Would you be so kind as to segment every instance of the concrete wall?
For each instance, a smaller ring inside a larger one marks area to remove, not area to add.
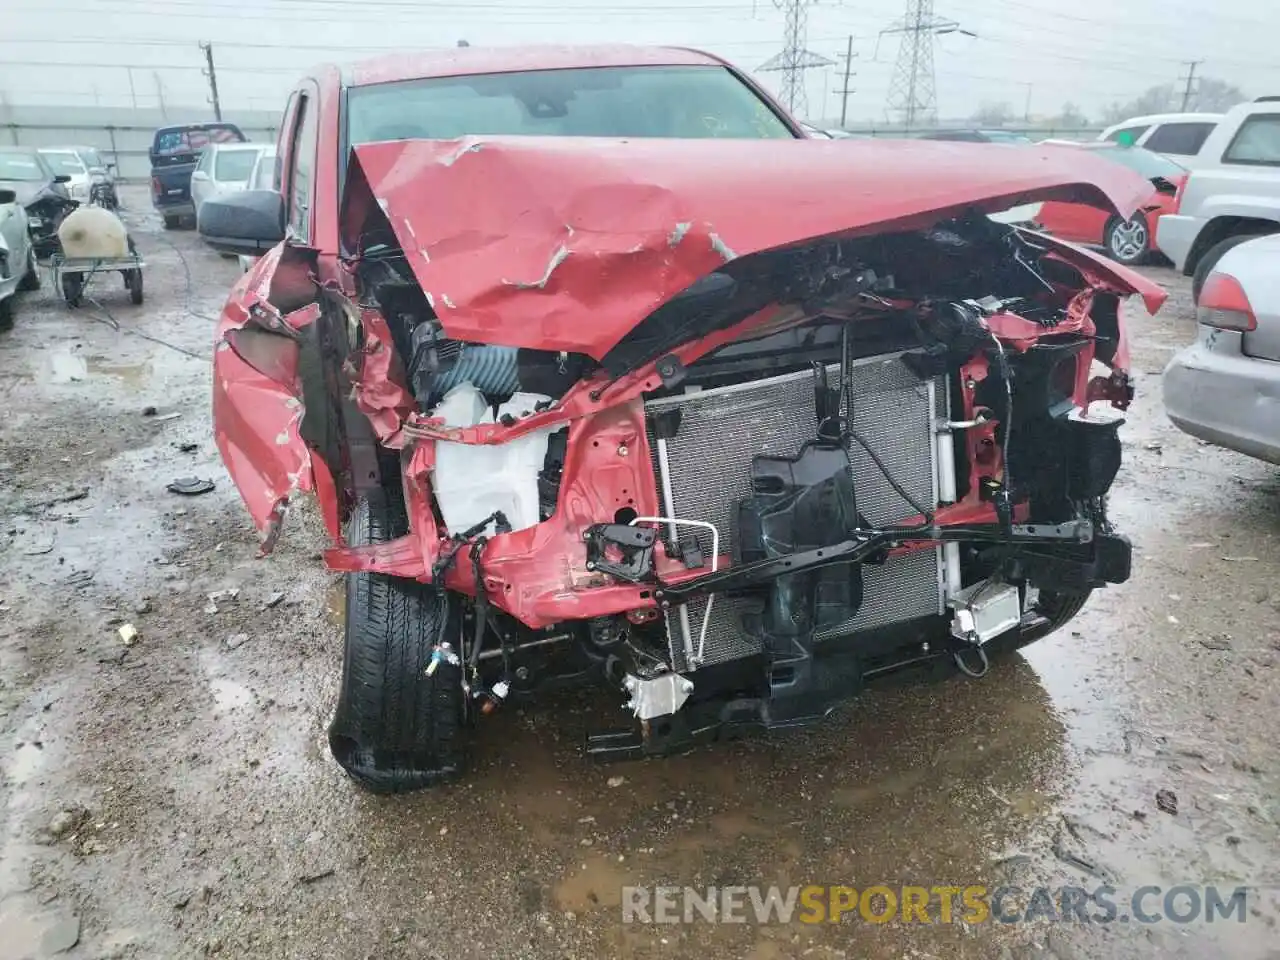
[[[146,180],[150,171],[148,152],[156,127],[187,122],[213,121],[214,117],[210,108],[126,109],[116,108],[15,106],[4,104],[0,106],[0,143],[38,147],[70,144],[97,147],[108,160],[117,163],[117,175],[124,180]],[[237,111],[223,114],[223,120],[236,123],[251,141],[275,141],[281,113],[261,111]]]

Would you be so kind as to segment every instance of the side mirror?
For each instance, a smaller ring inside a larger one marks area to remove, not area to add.
[[[0,188],[0,205],[3,205],[15,203],[17,198],[16,192],[12,189]]]
[[[216,251],[233,254],[259,255],[278,245],[285,237],[286,208],[282,194],[271,190],[247,190],[207,199],[199,206],[197,226],[200,236]]]
[[[113,171],[117,168],[117,164],[114,162],[107,162],[105,165],[106,170]]]
[[[102,177],[106,176],[106,168],[99,166],[88,167],[87,173],[92,177]]]
[[[60,174],[56,175],[53,182],[63,184],[67,183],[71,181],[71,176],[66,174]]]
[[[192,173],[191,177],[192,181],[207,182],[210,180],[209,174],[205,171],[197,170]]]

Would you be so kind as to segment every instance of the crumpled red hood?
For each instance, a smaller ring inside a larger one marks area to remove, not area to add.
[[[651,312],[696,280],[737,258],[820,237],[917,229],[975,207],[987,213],[1038,200],[1066,200],[1111,207],[1127,218],[1150,195],[1150,182],[1119,164],[1072,148],[951,143],[934,141],[694,140],[481,137],[450,141],[395,141],[356,146],[344,197],[343,234],[350,250],[375,204],[382,209],[448,336],[462,340],[585,353],[598,360]],[[1131,272],[1091,257],[1090,270],[1120,289],[1148,294],[1147,284]]]

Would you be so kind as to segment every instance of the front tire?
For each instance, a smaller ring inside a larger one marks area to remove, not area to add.
[[[989,653],[996,656],[1004,656],[1020,650],[1058,630],[1077,615],[1091,596],[1092,590],[1058,593],[1045,590],[1040,593],[1035,609],[1044,619],[1042,623],[1014,630],[991,640],[987,647]]]
[[[39,290],[41,283],[39,273],[38,263],[33,246],[29,246],[27,261],[27,270],[17,289],[26,292],[33,292]]]
[[[1150,229],[1146,219],[1141,213],[1136,213],[1132,219],[1127,221],[1114,217],[1109,221],[1104,232],[1104,244],[1111,258],[1123,264],[1130,266],[1141,264],[1148,259],[1151,249]]]
[[[422,789],[456,778],[465,769],[466,749],[463,696],[459,667],[442,662],[431,677],[424,673],[437,643],[447,641],[460,651],[461,609],[455,597],[428,584],[376,574],[347,574],[344,662],[336,712],[329,729],[329,745],[336,760],[353,779],[372,792],[388,794]],[[352,545],[387,541],[405,533],[408,526],[402,502],[377,490],[358,503],[348,526],[347,541]]]

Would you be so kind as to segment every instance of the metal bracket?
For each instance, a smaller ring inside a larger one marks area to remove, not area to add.
[[[623,685],[632,697],[623,708],[632,710],[637,718],[643,721],[673,714],[681,708],[695,688],[692,681],[677,673],[666,673],[650,679],[642,679],[631,674],[626,675]]]
[[[594,572],[603,572],[629,582],[637,583],[652,577],[653,569],[653,552],[657,537],[657,529],[624,524],[597,524],[586,529],[583,536],[587,546],[586,570]],[[609,560],[606,550],[609,546],[616,547],[621,556],[621,561]]]

